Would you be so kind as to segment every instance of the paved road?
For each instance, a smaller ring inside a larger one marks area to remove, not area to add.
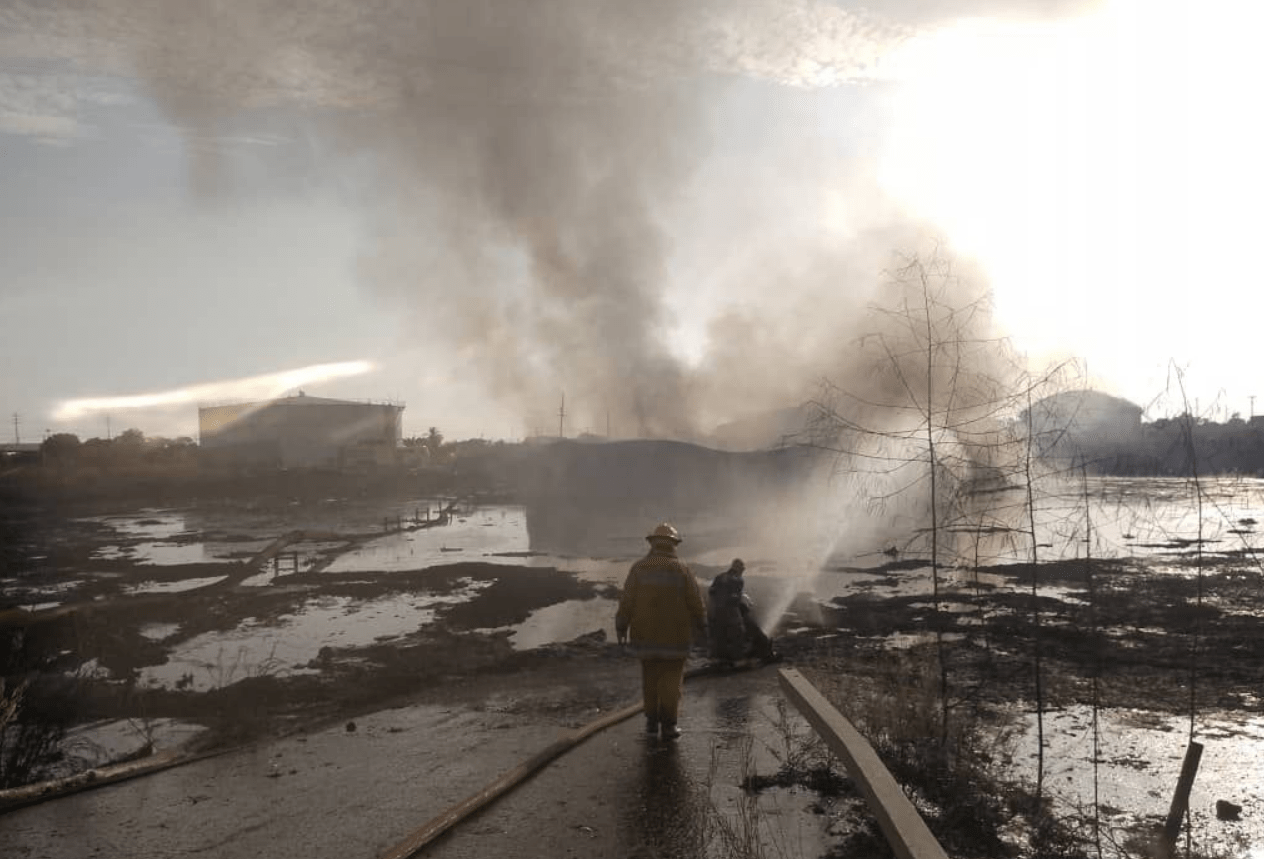
[[[375,858],[432,819],[555,740],[563,726],[542,716],[527,717],[480,706],[412,706],[357,718],[354,733],[342,727],[280,741],[19,810],[0,817],[0,838],[6,858],[77,859],[84,857],[216,857],[222,859]],[[741,820],[741,774],[752,764],[764,773],[777,769],[773,749],[781,748],[775,669],[769,668],[744,674],[694,679],[687,687],[682,723],[687,732],[676,744],[646,741],[639,715],[599,733],[431,845],[422,855],[447,859],[514,857],[687,857],[729,855],[715,822]],[[763,815],[784,855],[815,856],[823,852],[821,830],[829,818],[809,812],[813,794],[772,791],[762,798]]]

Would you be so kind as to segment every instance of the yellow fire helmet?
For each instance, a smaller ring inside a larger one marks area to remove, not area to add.
[[[679,544],[682,540],[677,529],[668,523],[665,522],[660,524],[646,537],[647,541],[652,542],[656,540],[669,540],[674,543]]]

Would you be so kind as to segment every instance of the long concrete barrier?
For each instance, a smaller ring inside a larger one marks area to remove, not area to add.
[[[784,693],[842,762],[859,789],[898,859],[947,859],[946,854],[902,789],[887,769],[867,740],[816,689],[801,673],[793,669],[784,669],[780,672],[779,682]]]

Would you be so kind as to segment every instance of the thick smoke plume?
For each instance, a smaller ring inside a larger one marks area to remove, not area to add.
[[[175,122],[197,135],[212,135],[254,114],[295,113],[339,171],[370,177],[363,193],[377,235],[362,268],[372,288],[396,302],[419,339],[442,338],[500,401],[516,402],[531,424],[547,428],[564,391],[574,427],[614,425],[616,434],[696,438],[715,421],[804,398],[819,375],[846,376],[846,348],[889,252],[914,242],[918,227],[884,208],[873,187],[812,155],[813,140],[787,132],[756,174],[699,174],[730,143],[711,120],[738,80],[754,77],[780,88],[821,87],[879,75],[884,54],[926,22],[926,12],[899,20],[816,0],[329,0],[306,3],[260,3],[253,0],[68,0],[15,5],[17,19],[46,39],[45,53],[107,61],[138,75]],[[681,315],[692,286],[672,267],[676,252],[714,217],[729,229],[712,228],[703,271],[713,290],[730,297],[701,344],[682,342]],[[866,225],[832,236],[780,231],[785,212],[818,207],[821,188],[834,183],[866,202]],[[215,153],[191,148],[195,184],[209,195],[229,181],[228,168]],[[996,4],[979,0],[942,13],[986,11]],[[778,199],[762,211],[749,198]]]

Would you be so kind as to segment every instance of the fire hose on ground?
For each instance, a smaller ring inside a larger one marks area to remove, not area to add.
[[[410,859],[440,836],[517,786],[565,752],[575,747],[594,734],[623,721],[642,711],[644,705],[637,703],[612,712],[576,729],[566,732],[555,741],[475,793],[435,817],[394,846],[380,855],[379,859]],[[685,680],[710,673],[706,666],[685,672]]]

